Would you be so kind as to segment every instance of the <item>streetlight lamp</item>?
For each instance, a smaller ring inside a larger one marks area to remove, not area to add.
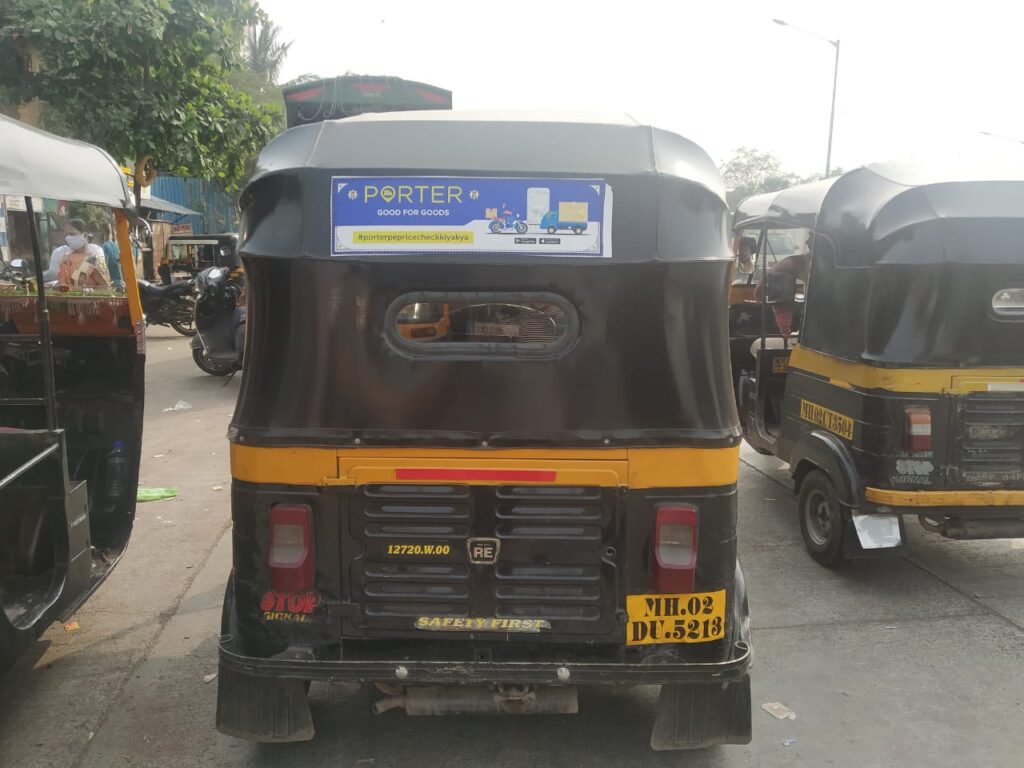
[[[777,18],[772,20],[776,25],[786,26],[831,44],[835,50],[835,58],[831,106],[825,176],[829,176],[831,169],[831,156],[834,124],[837,83],[840,48],[840,39],[830,39]]]

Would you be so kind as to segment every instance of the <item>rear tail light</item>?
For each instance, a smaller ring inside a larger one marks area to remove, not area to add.
[[[698,514],[696,508],[686,505],[663,505],[656,508],[651,573],[652,586],[656,592],[666,594],[692,592],[698,551]]]
[[[313,586],[313,559],[311,509],[307,505],[277,504],[272,507],[270,513],[269,547],[268,560],[272,588],[281,591],[302,591],[311,590]]]
[[[911,453],[927,452],[932,450],[932,421],[930,409],[926,406],[907,406],[905,410],[905,450]]]

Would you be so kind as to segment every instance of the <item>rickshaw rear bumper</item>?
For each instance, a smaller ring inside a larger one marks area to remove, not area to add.
[[[925,527],[948,538],[963,540],[1024,537],[1024,490],[983,490],[937,490],[911,491],[880,489],[868,487],[865,494],[867,502],[863,513],[882,516],[913,516],[919,518]]]
[[[681,683],[704,684],[737,682],[748,678],[751,659],[749,637],[734,644],[730,659],[718,662],[667,661],[663,663],[586,662],[466,662],[414,660],[321,660],[290,650],[271,658],[247,656],[235,652],[230,641],[220,643],[220,668],[248,675],[329,682],[357,681],[366,682],[398,682],[405,685],[426,684],[506,683],[539,685],[576,684],[664,684]]]

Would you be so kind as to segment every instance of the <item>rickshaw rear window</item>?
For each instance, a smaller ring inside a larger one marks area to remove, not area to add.
[[[564,350],[577,336],[578,322],[576,312],[570,303],[562,297],[545,293],[506,294],[481,293],[408,294],[394,301],[388,311],[389,336],[396,346],[413,354],[475,356],[552,356]]]

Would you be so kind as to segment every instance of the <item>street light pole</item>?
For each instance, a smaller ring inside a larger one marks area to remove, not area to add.
[[[834,73],[828,137],[825,177],[828,178],[831,170],[831,159],[833,138],[837,84],[840,47],[840,40],[829,41],[834,45],[835,53]]]
[[[835,57],[831,106],[828,136],[825,177],[829,177],[831,170],[831,160],[834,126],[836,95],[837,91],[840,39],[831,39],[789,23],[780,19],[771,19],[775,24],[789,27],[826,42],[833,46],[835,50]]]
[[[1024,140],[991,132],[982,130],[979,133],[986,136],[1024,145]]]

